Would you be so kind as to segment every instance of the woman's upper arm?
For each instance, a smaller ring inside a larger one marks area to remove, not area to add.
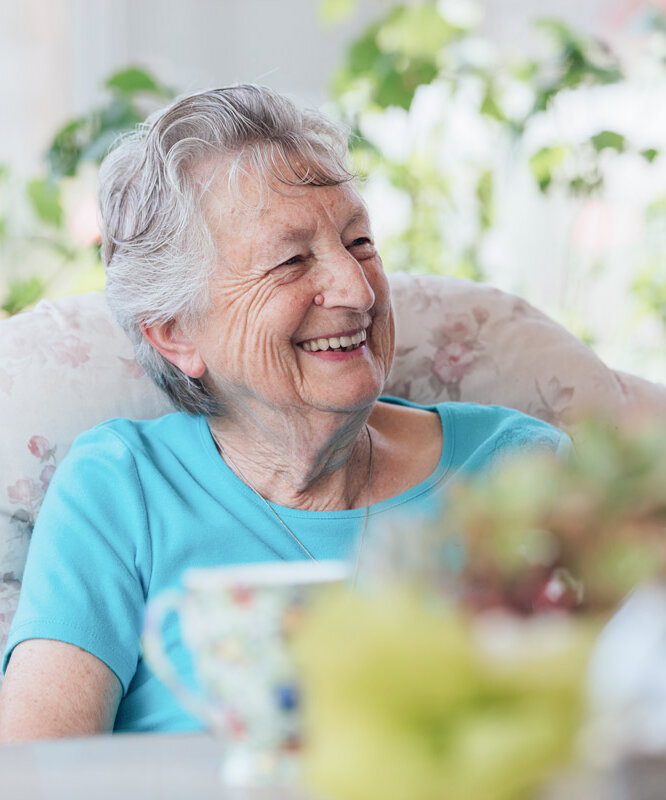
[[[113,671],[98,658],[76,646],[59,641],[44,639],[29,639],[18,644],[12,653],[0,694],[0,743],[43,738],[71,737],[107,732],[112,729],[122,692],[120,681]]]

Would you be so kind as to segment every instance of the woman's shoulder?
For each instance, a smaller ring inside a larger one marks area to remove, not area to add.
[[[479,438],[498,437],[502,439],[540,438],[547,442],[556,442],[566,434],[547,422],[515,409],[496,405],[484,405],[467,402],[450,402],[437,405],[444,415],[448,416],[455,427],[468,434],[475,433]]]
[[[506,456],[539,451],[551,452],[561,457],[567,457],[571,449],[571,444],[567,434],[543,420],[536,418],[517,410],[501,406],[469,403],[448,403],[443,405],[442,412],[449,429],[449,437],[454,445],[454,462],[469,462],[474,465],[496,462]]]
[[[471,402],[443,402],[431,404],[422,404],[391,396],[381,396],[380,400],[384,407],[388,406],[405,411],[436,411],[458,429],[468,429],[483,438],[495,432],[505,434],[509,431],[540,434],[549,439],[562,437],[563,433],[547,422],[515,409],[497,405],[484,405]]]
[[[102,422],[78,435],[74,441],[72,447],[73,452],[93,446],[102,446],[111,449],[121,446],[130,451],[139,450],[147,447],[157,446],[162,443],[172,446],[180,441],[189,442],[200,427],[202,418],[182,412],[175,412],[160,417],[142,420],[119,417]]]
[[[522,451],[547,450],[565,456],[569,453],[571,445],[567,434],[542,420],[528,415],[518,410],[496,405],[486,405],[464,402],[449,402],[427,405],[423,405],[395,398],[381,398],[386,400],[385,407],[390,403],[394,408],[401,408],[408,412],[438,411],[441,422],[445,449],[448,453],[447,458],[453,466],[469,463],[475,465],[484,464],[502,455]]]

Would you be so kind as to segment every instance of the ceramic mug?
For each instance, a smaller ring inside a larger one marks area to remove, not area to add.
[[[349,576],[349,566],[343,562],[303,562],[277,562],[188,570],[183,577],[183,589],[164,592],[147,606],[143,640],[144,656],[156,674],[170,689],[185,708],[205,722],[224,742],[222,780],[229,785],[291,784],[298,780],[298,755],[300,743],[298,680],[288,645],[314,596],[325,586],[342,582]],[[198,694],[183,685],[165,649],[162,636],[163,621],[170,612],[179,616],[183,642],[191,653],[202,693]]]

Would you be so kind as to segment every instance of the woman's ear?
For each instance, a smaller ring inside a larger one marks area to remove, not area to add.
[[[180,369],[183,373],[191,378],[199,378],[206,372],[206,366],[196,346],[183,330],[176,320],[151,326],[140,324],[141,331],[146,340],[165,358]]]

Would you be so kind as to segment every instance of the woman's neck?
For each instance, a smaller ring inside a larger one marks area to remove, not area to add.
[[[300,413],[294,420],[289,413],[271,413],[271,419],[251,414],[246,410],[241,414],[209,420],[209,425],[221,455],[232,470],[251,488],[266,499],[284,506],[308,510],[334,510],[361,507],[368,503],[368,485],[372,443],[370,430],[366,423],[370,409],[363,409],[355,413],[345,413],[316,411],[306,416]]]

